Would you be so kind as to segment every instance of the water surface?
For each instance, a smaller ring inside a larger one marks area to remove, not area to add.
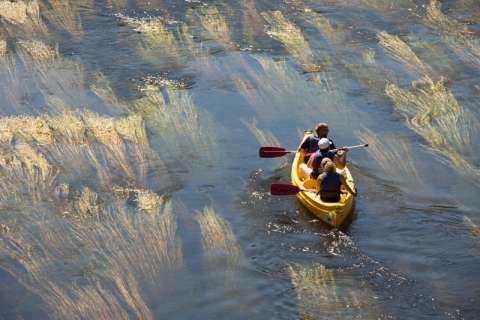
[[[28,2],[29,11],[0,0],[0,110],[2,118],[0,196],[0,318],[150,318],[201,319],[209,318],[266,319],[476,319],[480,294],[478,268],[480,247],[478,121],[480,57],[479,29],[480,11],[477,1],[256,1],[39,1],[37,17],[35,2]],[[338,146],[369,142],[370,149],[352,151],[348,160],[359,191],[352,221],[339,230],[327,227],[292,197],[272,197],[269,192],[270,183],[289,180],[291,159],[258,159],[259,145],[280,145],[291,149],[297,146],[302,132],[320,121],[329,123],[332,138]]]

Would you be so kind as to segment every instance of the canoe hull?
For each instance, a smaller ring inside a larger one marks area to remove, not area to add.
[[[331,226],[336,227],[340,227],[352,213],[354,208],[354,197],[345,190],[342,190],[341,200],[339,202],[331,203],[323,202],[315,192],[302,191],[297,194],[297,199],[312,213],[320,219]],[[318,185],[315,180],[308,179],[308,177],[304,177],[302,173],[299,169],[300,164],[303,164],[305,154],[299,151],[295,156],[291,170],[291,178],[292,184],[307,189],[318,188]],[[355,189],[354,180],[347,166],[344,170],[347,178],[347,182],[351,188]],[[311,132],[306,132],[304,138],[304,139],[311,135]]]

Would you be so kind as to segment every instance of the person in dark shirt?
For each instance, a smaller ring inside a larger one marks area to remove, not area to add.
[[[318,149],[318,143],[321,138],[327,138],[329,139],[330,146],[330,150],[335,149],[336,149],[335,145],[332,140],[333,139],[328,138],[329,129],[328,124],[326,123],[318,123],[315,129],[316,135],[317,136],[310,136],[306,138],[303,142],[300,147],[301,151],[303,151],[307,153],[313,153],[317,151]]]

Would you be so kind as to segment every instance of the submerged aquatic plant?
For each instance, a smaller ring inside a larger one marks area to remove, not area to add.
[[[0,197],[3,206],[16,205],[24,205],[30,201],[35,202],[48,197],[54,189],[58,174],[58,169],[51,165],[47,159],[37,150],[25,143],[19,143],[14,146],[2,146],[0,153],[0,187],[1,193]]]
[[[426,25],[439,32],[444,43],[452,50],[465,62],[474,66],[480,69],[480,41],[467,26],[467,25],[447,16],[441,12],[441,5],[439,1],[435,0],[431,0],[427,8],[424,20]]]
[[[27,40],[25,41],[21,40],[16,43],[16,51],[19,56],[23,62],[27,66],[32,65],[53,64],[59,56],[58,47],[53,47],[49,46],[42,42],[37,40]]]
[[[243,36],[247,43],[251,46],[253,46],[255,41],[263,34],[265,21],[256,8],[256,4],[254,0],[242,0],[238,2],[242,9],[242,20]]]
[[[6,56],[8,52],[7,48],[7,44],[6,40],[0,39],[0,59],[1,59],[5,56]]]
[[[1,127],[0,132],[0,141],[3,143],[10,143],[19,139],[26,142],[35,142],[41,144],[48,144],[53,142],[53,134],[46,119],[21,116],[19,117],[8,117],[0,118]]]
[[[377,162],[387,175],[400,179],[407,177],[413,178],[417,184],[418,182],[419,178],[414,161],[411,155],[412,154],[411,149],[407,143],[397,137],[390,137],[383,135],[377,135],[365,128],[363,131],[357,133],[358,138],[369,145],[368,152]]]
[[[97,217],[100,213],[100,208],[98,202],[98,194],[87,187],[84,187],[79,194],[78,198],[76,200],[73,205],[75,214],[81,219],[92,216]]]
[[[427,77],[412,83],[413,89],[412,91],[402,89],[393,84],[386,85],[385,94],[392,99],[397,110],[403,115],[408,126],[414,131],[421,136],[434,154],[454,167],[460,172],[473,177],[480,177],[480,170],[466,160],[471,140],[470,137],[478,134],[478,122],[473,114],[466,111],[457,101],[453,95],[445,86],[442,80],[435,82]]]
[[[327,73],[316,73],[308,79],[299,73],[289,62],[284,60],[278,61],[264,56],[239,56],[236,62],[241,67],[245,75],[241,74],[233,77],[234,83],[238,91],[251,105],[262,120],[271,120],[277,118],[278,113],[286,113],[299,117],[299,122],[310,123],[312,117],[324,117],[327,122],[338,116],[342,120],[337,122],[347,125],[349,112],[347,108],[348,104],[341,92],[337,89],[333,79]]]
[[[109,7],[112,7],[117,11],[121,9],[125,9],[128,5],[128,0],[107,0],[107,3]]]
[[[118,97],[114,90],[110,81],[103,73],[97,72],[93,77],[93,81],[90,86],[90,90],[98,96],[106,106],[117,112],[119,111],[123,113],[129,113],[133,111],[131,107],[127,102],[122,99]]]
[[[360,84],[367,89],[371,97],[383,99],[385,97],[384,90],[385,86],[390,82],[394,83],[398,82],[398,74],[390,70],[385,68],[383,64],[378,61],[375,56],[375,51],[372,49],[364,49],[366,50],[359,51],[357,57],[362,57],[361,60],[346,64],[345,66]]]
[[[269,131],[266,131],[261,129],[256,125],[258,124],[256,119],[252,119],[250,122],[242,120],[243,123],[256,138],[260,145],[273,146],[279,146],[281,145],[279,140]]]
[[[10,22],[15,23],[19,23],[21,24],[25,22],[27,18],[26,5],[23,1],[15,2],[10,1],[0,1],[0,16]]]
[[[40,7],[37,0],[30,0],[26,1],[18,0],[14,1],[4,0],[0,2],[0,25],[2,17],[7,23],[3,24],[6,30],[12,37],[31,36],[33,33],[36,37],[39,34],[48,34],[48,30],[40,15]]]
[[[41,22],[39,15],[39,9],[38,2],[35,0],[26,2],[21,0],[17,1],[4,0],[0,2],[0,17],[11,23],[16,24],[24,24],[28,22],[29,18],[33,20],[32,22],[37,23]]]
[[[209,207],[205,207],[203,212],[199,212],[195,218],[200,227],[202,239],[202,245],[205,255],[206,262],[209,270],[213,273],[211,278],[220,284],[234,286],[233,280],[233,273],[237,271],[241,253],[240,247],[237,241],[230,224],[215,212],[213,208]],[[219,276],[220,270],[227,273]]]
[[[53,116],[29,117],[25,116],[0,118],[0,122],[2,125],[0,132],[0,140],[7,143],[20,139],[27,142],[33,141],[39,144],[52,144],[56,142],[75,144],[83,144],[89,142],[97,141],[105,145],[121,143],[123,140],[141,145],[148,145],[144,124],[142,119],[138,116],[134,115],[123,118],[117,118],[103,117],[92,112],[71,112]]]
[[[437,30],[445,32],[449,34],[455,35],[462,34],[470,34],[471,32],[468,28],[466,24],[457,21],[449,17],[442,13],[441,8],[441,3],[436,0],[431,0],[426,10],[425,16],[425,20],[426,24]]]
[[[30,100],[30,89],[27,81],[23,78],[23,73],[19,71],[19,67],[16,58],[10,50],[8,53],[0,57],[0,114],[7,115],[14,113],[24,113],[31,112],[31,107],[27,104]]]
[[[300,265],[289,265],[288,272],[292,284],[297,294],[299,310],[301,318],[306,319],[329,318],[336,318],[340,316],[342,318],[377,318],[381,313],[375,299],[373,292],[363,285],[359,288],[358,284],[346,283],[340,283],[348,280],[348,278],[342,279],[337,279],[333,270],[330,270],[319,264],[315,264],[308,267]]]
[[[6,144],[13,144],[14,148],[6,149],[4,167],[0,172],[4,177],[0,184],[3,189],[12,191],[8,193],[11,200],[27,194],[29,199],[36,200],[51,197],[56,187],[57,175],[61,177],[63,182],[73,182],[91,177],[92,182],[98,178],[101,186],[108,188],[115,182],[126,181],[135,186],[144,187],[149,168],[159,169],[165,165],[150,148],[143,119],[138,115],[119,118],[102,117],[91,112],[79,113],[72,112],[55,116],[29,117],[12,117],[0,118],[0,141]],[[154,180],[156,184],[171,184],[167,174]],[[16,186],[33,188],[32,192],[26,193],[18,189]],[[29,157],[24,151],[26,147],[30,148]],[[35,185],[39,185],[40,190],[38,194]],[[28,164],[35,159],[34,166]]]
[[[280,11],[274,11],[270,12],[263,12],[262,15],[264,19],[268,22],[267,34],[274,39],[282,43],[287,51],[300,65],[306,72],[315,72],[320,70],[319,66],[315,64],[314,56],[307,41],[305,39],[301,30],[294,24],[286,19]]]
[[[153,319],[153,309],[158,302],[148,300],[152,295],[156,297],[163,292],[168,291],[168,280],[171,273],[181,270],[183,266],[183,260],[180,241],[176,234],[177,227],[170,201],[165,201],[158,215],[144,215],[139,212],[130,212],[124,201],[117,201],[101,210],[90,225],[84,225],[75,220],[52,221],[39,211],[19,212],[17,218],[24,222],[23,226],[14,233],[0,231],[0,251],[11,259],[1,261],[0,266],[18,280],[25,288],[38,295],[46,304],[48,310],[54,318],[74,318],[81,314],[85,317],[99,319],[109,319],[113,318],[128,319],[133,314],[142,319]],[[88,200],[88,208],[90,211],[92,201]],[[73,285],[79,277],[82,280]]]
[[[303,13],[302,15],[306,20],[308,22],[313,25],[324,38],[331,44],[336,45],[340,45],[344,43],[347,39],[348,33],[341,27],[337,25],[332,24],[331,20],[307,7],[301,5]]]
[[[281,144],[277,137],[273,133],[269,131],[263,130],[256,125],[258,124],[256,119],[252,119],[251,121],[242,120],[242,122],[249,130],[253,134],[260,145],[267,146],[280,146]],[[281,166],[288,166],[288,160],[284,158],[276,158],[276,163]]]
[[[33,291],[38,293],[47,304],[52,315],[56,319],[69,318],[73,319],[80,314],[87,317],[106,320],[109,319],[120,319],[125,320],[130,319],[130,312],[141,314],[136,309],[134,304],[129,303],[132,298],[127,295],[120,297],[128,301],[123,301],[117,298],[118,293],[103,286],[98,282],[94,282],[86,286],[81,286],[77,284],[72,284],[68,287],[64,287],[53,284],[50,285],[40,293],[36,290]],[[118,288],[124,294],[129,294],[129,291],[138,292],[138,284],[129,282]],[[147,313],[143,312],[142,319],[154,319],[150,312]],[[133,307],[124,307],[125,304]]]
[[[355,7],[364,8],[376,11],[386,15],[387,14],[391,14],[397,12],[399,8],[411,9],[411,10],[415,9],[415,3],[410,0],[325,0],[325,3],[338,6],[339,5],[351,7]]]
[[[458,56],[461,59],[466,63],[470,64],[480,70],[480,39],[468,36],[463,36],[443,36],[444,41]]]
[[[211,5],[209,6],[203,6],[193,11],[200,24],[206,31],[208,35],[221,45],[224,49],[228,50],[232,50],[238,47],[236,43],[232,41],[229,27],[224,16],[220,12],[216,6]]]
[[[120,15],[120,20],[129,27],[131,27],[136,33],[129,42],[143,59],[148,62],[163,68],[171,69],[173,67],[179,67],[183,66],[186,52],[184,47],[177,40],[171,28],[168,28],[164,19],[157,17],[139,19]]]
[[[366,63],[370,65],[374,65],[376,64],[375,59],[375,52],[372,48],[368,48],[362,52],[363,61]]]
[[[164,202],[164,199],[157,194],[148,190],[138,190],[137,193],[137,199],[138,207],[143,210],[151,214],[156,213],[159,211]]]
[[[216,136],[214,129],[214,125],[206,112],[200,112],[189,94],[184,90],[174,90],[166,88],[162,91],[158,87],[151,85],[146,85],[143,89],[144,97],[137,100],[134,104],[134,110],[146,120],[146,126],[160,138],[172,157],[182,157],[191,154],[193,158],[208,159],[212,160],[210,157],[215,154]]]
[[[418,58],[418,57],[408,45],[402,40],[398,36],[392,35],[382,30],[377,36],[379,40],[379,45],[384,48],[389,55],[395,60],[405,66],[410,72],[416,76],[427,76],[434,77],[435,74],[431,67]]]
[[[43,14],[51,24],[62,30],[63,30],[69,33],[74,37],[82,37],[84,33],[80,18],[75,12],[70,0],[42,0],[42,8]]]
[[[46,110],[55,113],[69,111],[72,106],[80,106],[84,107],[88,104],[86,94],[82,89],[85,88],[85,83],[83,66],[76,61],[63,58],[59,53],[57,46],[50,46],[38,40],[18,40],[15,46],[18,55],[23,65],[19,67],[14,59],[8,60],[5,69],[10,81],[5,83],[6,88],[3,90],[16,93],[9,96],[11,104],[21,109],[26,107],[24,105],[30,103],[30,97],[40,92],[47,103],[44,109],[38,108],[38,110],[30,108],[28,113],[40,113]],[[24,78],[26,73],[28,73],[28,81],[19,81]]]

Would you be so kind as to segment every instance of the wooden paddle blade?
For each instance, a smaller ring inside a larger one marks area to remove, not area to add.
[[[272,158],[281,157],[289,153],[290,152],[285,149],[280,147],[273,147],[267,146],[269,147],[260,147],[259,152],[259,156],[262,158]]]
[[[273,195],[281,196],[286,195],[294,195],[301,191],[302,190],[298,187],[290,184],[284,183],[272,183],[270,193]]]

